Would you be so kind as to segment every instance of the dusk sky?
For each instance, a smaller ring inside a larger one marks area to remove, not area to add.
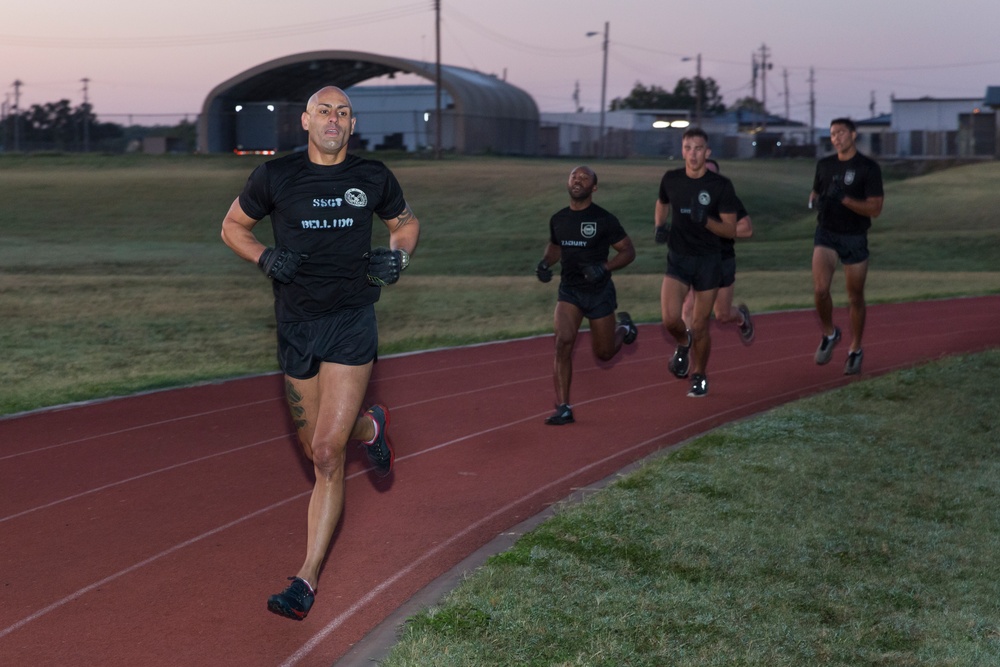
[[[603,29],[609,21],[607,100],[627,96],[636,82],[672,90],[679,78],[695,76],[697,54],[702,54],[702,76],[715,78],[726,105],[752,94],[752,60],[766,44],[768,62],[766,102],[770,112],[785,115],[786,105],[792,120],[809,122],[810,68],[814,70],[817,125],[822,127],[834,116],[869,117],[873,94],[876,114],[890,111],[890,97],[980,98],[988,85],[1000,85],[1000,0],[842,0],[830,4],[799,0],[713,0],[702,2],[659,0],[442,0],[442,62],[500,76],[532,95],[542,112],[572,112],[577,82],[581,107],[590,112],[600,108]],[[0,84],[8,110],[14,103],[14,81],[20,80],[20,108],[68,98],[75,107],[82,102],[85,78],[90,102],[103,121],[176,124],[186,113],[193,122],[208,93],[218,84],[266,61],[307,51],[351,50],[431,61],[436,57],[434,0],[369,0],[362,2],[299,0],[173,0],[169,3],[124,3],[119,0],[55,0],[46,3],[6,2],[0,27]],[[762,98],[762,81],[758,79],[757,97]]]

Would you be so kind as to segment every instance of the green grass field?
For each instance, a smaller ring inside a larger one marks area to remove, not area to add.
[[[254,267],[236,258],[218,238],[222,217],[260,157],[136,156],[0,156],[0,308],[4,321],[0,341],[7,359],[0,369],[0,414],[205,380],[275,370],[270,286]],[[546,332],[550,329],[554,289],[533,279],[533,268],[546,242],[548,217],[567,202],[565,183],[573,161],[459,157],[440,161],[400,158],[390,162],[422,224],[422,243],[404,280],[385,291],[379,309],[382,354]],[[871,236],[873,258],[868,297],[873,302],[1000,292],[1000,230],[989,217],[1000,204],[1000,165],[991,162],[907,178],[887,178],[887,205]],[[739,246],[739,295],[756,311],[809,306],[812,217],[804,205],[815,166],[810,161],[724,162],[753,218],[757,235]],[[658,293],[666,252],[652,241],[652,212],[660,175],[678,163],[646,161],[599,163],[600,186],[595,199],[619,216],[637,246],[637,261],[616,277],[621,305],[640,321],[659,321]]]

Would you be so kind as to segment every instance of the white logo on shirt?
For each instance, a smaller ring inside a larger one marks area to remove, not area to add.
[[[362,190],[355,188],[350,188],[345,193],[344,197],[348,204],[359,208],[367,205],[368,201],[366,194]]]
[[[597,222],[582,222],[581,225],[581,235],[585,238],[592,238],[596,235],[597,231]]]

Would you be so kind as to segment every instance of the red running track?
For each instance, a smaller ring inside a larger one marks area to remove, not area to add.
[[[301,624],[267,613],[264,602],[298,569],[304,552],[305,516],[311,479],[287,423],[279,375],[269,375],[30,413],[0,420],[0,665],[312,665],[331,666],[409,599],[480,547],[556,502],[650,454],[715,427],[854,380],[841,374],[848,341],[842,341],[831,364],[817,368],[812,358],[820,334],[812,311],[758,315],[756,344],[744,349],[734,330],[715,328],[708,398],[687,399],[687,385],[665,371],[672,349],[656,325],[641,325],[639,339],[610,364],[595,363],[586,334],[578,341],[573,391],[577,424],[561,427],[543,425],[552,403],[550,336],[387,358],[377,364],[369,398],[390,405],[397,466],[389,480],[377,480],[366,471],[363,453],[354,447],[348,457],[347,504],[311,615]],[[1000,347],[1000,296],[869,307],[864,369],[868,377],[947,355]],[[846,313],[838,308],[836,318],[846,330]],[[349,655],[365,658],[366,643]]]

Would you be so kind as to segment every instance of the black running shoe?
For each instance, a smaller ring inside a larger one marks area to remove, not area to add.
[[[688,331],[688,345],[678,345],[672,358],[668,365],[669,371],[678,378],[682,379],[688,377],[689,367],[689,354],[692,343],[691,335]]]
[[[821,342],[815,354],[815,363],[819,365],[826,365],[832,358],[834,348],[841,338],[841,332],[839,328],[835,327],[832,336],[823,335]]]
[[[546,419],[545,423],[549,425],[562,425],[574,423],[573,413],[571,407],[567,404],[562,404],[557,406],[555,413]]]
[[[741,341],[744,345],[749,345],[754,341],[755,331],[750,312],[748,308],[745,304],[739,304],[738,310],[743,318],[743,322],[739,326],[739,330]]]
[[[383,405],[377,404],[367,410],[367,414],[371,417],[374,423],[376,433],[372,441],[364,443],[366,452],[369,460],[377,473],[382,476],[386,476],[391,472],[394,460],[394,451],[387,435],[387,428],[390,422],[389,410]]]
[[[845,366],[844,373],[847,375],[856,375],[861,373],[863,357],[863,349],[857,349],[859,350],[849,352]]]
[[[617,320],[617,325],[624,327],[626,331],[623,342],[626,344],[631,344],[636,340],[638,332],[629,313],[623,311],[618,313]]]
[[[708,389],[707,377],[705,375],[696,373],[692,377],[691,387],[687,395],[689,397],[703,397],[707,395]]]
[[[281,593],[270,596],[267,603],[268,610],[276,614],[295,620],[304,620],[315,600],[315,592],[308,582],[298,577],[288,577],[293,582]]]

